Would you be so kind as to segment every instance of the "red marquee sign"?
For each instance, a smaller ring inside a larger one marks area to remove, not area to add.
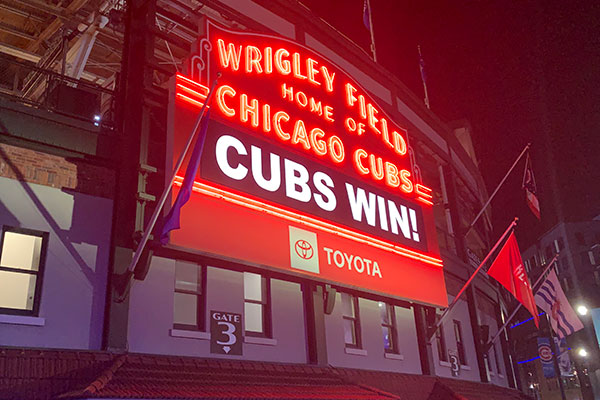
[[[333,63],[311,50],[292,41],[272,36],[227,30],[207,22],[207,37],[198,42],[197,54],[190,58],[189,72],[174,79],[170,109],[171,157],[178,157],[206,97],[209,85],[221,72],[211,105],[211,119],[205,141],[199,173],[190,202],[182,209],[182,228],[171,233],[171,245],[192,249],[310,277],[315,279],[433,305],[447,306],[447,299],[432,210],[431,190],[415,177],[409,155],[407,131],[393,122],[359,84]]]

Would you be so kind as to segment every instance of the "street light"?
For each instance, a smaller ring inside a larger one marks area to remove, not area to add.
[[[588,353],[586,349],[584,348],[579,348],[578,353],[579,356],[583,357],[587,357],[588,355]]]
[[[584,316],[587,315],[589,310],[588,309],[585,305],[582,304],[577,306],[577,311],[580,315]]]

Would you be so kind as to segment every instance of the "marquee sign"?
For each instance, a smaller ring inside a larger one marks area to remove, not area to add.
[[[432,191],[415,176],[409,153],[407,131],[392,121],[360,85],[335,64],[311,50],[291,41],[273,36],[227,30],[207,22],[206,37],[198,41],[196,54],[191,57],[187,75],[176,75],[172,89],[170,108],[170,154],[174,160],[178,157],[207,95],[210,83],[221,73],[211,104],[211,114],[199,171],[191,200],[182,210],[182,228],[171,233],[171,244],[313,277],[319,280],[445,307],[447,300],[432,210]]]

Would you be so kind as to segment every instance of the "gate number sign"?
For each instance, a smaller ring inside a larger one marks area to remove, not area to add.
[[[241,314],[218,311],[211,311],[210,329],[211,337],[211,353],[230,355],[242,355],[242,342],[241,325],[242,319]]]

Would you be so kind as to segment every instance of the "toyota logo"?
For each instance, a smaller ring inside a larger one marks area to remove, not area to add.
[[[312,258],[314,254],[314,250],[310,243],[304,240],[297,240],[294,245],[295,251],[300,258],[305,259],[307,260]]]

